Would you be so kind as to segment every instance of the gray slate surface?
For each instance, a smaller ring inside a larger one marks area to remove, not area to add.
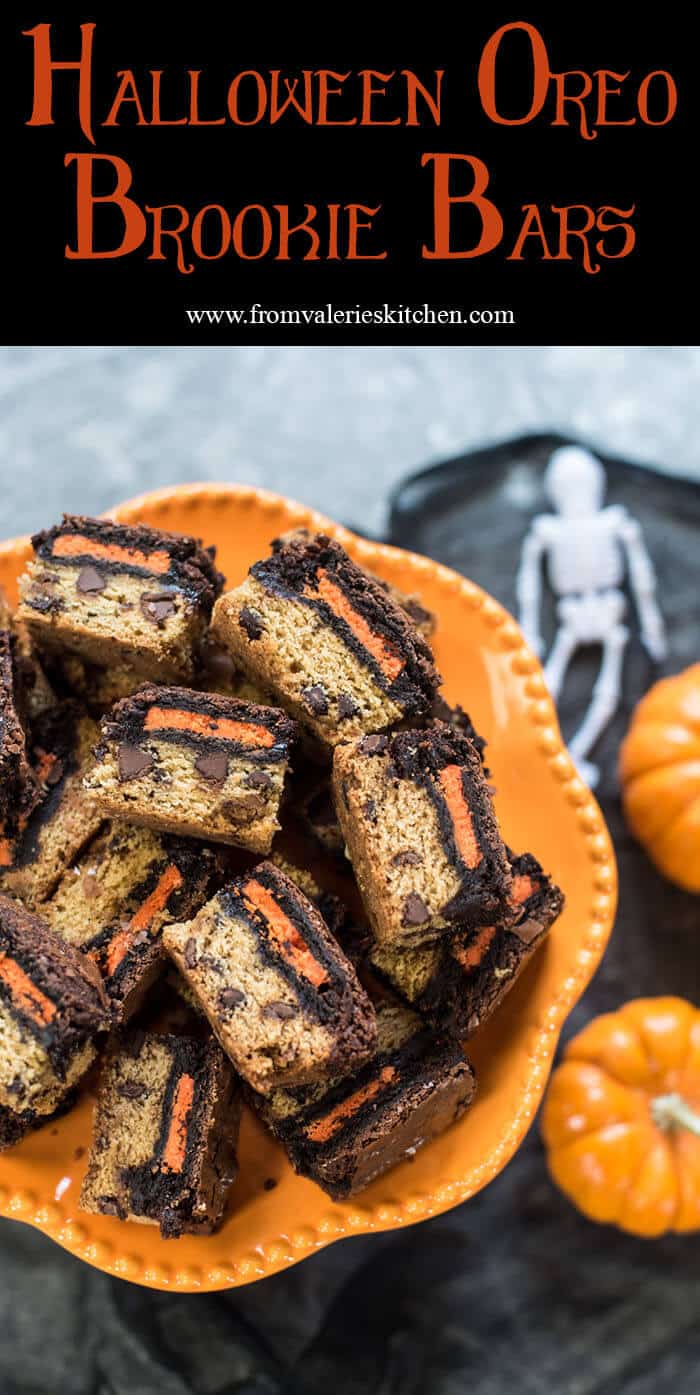
[[[693,1238],[644,1243],[583,1221],[549,1182],[535,1129],[515,1160],[487,1190],[464,1207],[403,1233],[348,1241],[269,1281],[227,1294],[187,1297],[153,1294],[95,1273],[23,1226],[0,1222],[0,1395],[229,1395],[270,1395],[291,1390],[298,1395],[521,1395],[694,1395],[700,1383],[700,1248]],[[468,368],[482,388],[482,401],[472,403],[479,434],[497,438],[519,422],[584,426],[577,412],[592,414],[591,381],[598,382],[596,433],[612,432],[620,396],[631,435],[653,417],[661,457],[676,465],[684,442],[689,467],[694,447],[688,398],[698,370],[696,355],[652,353],[639,373],[640,350],[584,361],[563,351],[502,354],[404,350],[319,356],[301,351],[294,366],[271,350],[260,354],[256,378],[248,352],[194,355],[198,389],[187,375],[169,409],[144,409],[138,431],[131,420],[102,476],[92,476],[98,458],[104,461],[111,428],[132,408],[124,401],[124,374],[135,384],[149,355],[108,352],[83,366],[78,385],[66,359],[49,372],[37,355],[24,357],[25,387],[9,395],[14,432],[38,474],[11,485],[4,504],[14,507],[6,533],[46,522],[64,506],[102,509],[122,495],[167,479],[193,477],[184,460],[196,420],[205,435],[221,405],[221,381],[227,374],[248,438],[256,411],[262,483],[302,495],[348,521],[379,525],[384,515],[375,496],[416,460],[441,450],[425,448],[431,422],[450,421]],[[634,902],[623,900],[621,933],[569,1028],[635,992],[688,991],[698,982],[698,918],[694,903],[662,888],[622,828],[609,775],[605,787],[625,879],[643,900],[653,894],[670,912],[662,925],[635,926]],[[519,533],[497,497],[481,499],[478,527],[455,520],[439,534],[455,562],[507,600]],[[362,363],[368,379],[393,384],[414,364],[413,390],[402,397],[387,387],[391,409],[378,413],[372,437]],[[697,610],[681,604],[670,617],[676,656],[697,650]],[[297,488],[302,420],[312,395],[327,404],[302,425],[309,442],[309,491]],[[94,441],[85,459],[69,442],[68,417],[92,427]],[[218,476],[236,478],[243,451],[219,462]],[[649,681],[639,656],[633,655],[627,685]],[[468,550],[486,522],[489,527],[489,549]],[[459,415],[460,445],[472,440],[473,423]],[[169,458],[177,435],[172,415],[183,419],[174,471]],[[691,534],[682,568],[690,568],[698,546]],[[663,557],[672,569],[674,545],[669,536]],[[347,370],[343,384],[335,376],[341,361]],[[539,381],[548,405],[537,405]],[[365,458],[356,444],[364,431]]]

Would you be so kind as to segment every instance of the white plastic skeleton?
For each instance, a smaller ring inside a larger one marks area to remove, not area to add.
[[[655,573],[638,522],[621,506],[603,507],[606,479],[602,463],[587,450],[573,446],[557,449],[551,457],[545,475],[545,488],[556,512],[536,516],[524,543],[516,585],[521,627],[531,646],[541,655],[545,649],[540,627],[542,561],[546,560],[549,579],[557,598],[558,631],[545,666],[545,677],[554,701],[558,699],[571,658],[581,645],[602,645],[601,665],[587,713],[568,747],[583,779],[593,787],[600,771],[586,758],[616,710],[620,699],[623,659],[630,632],[624,624],[626,601],[623,588],[626,570],[638,613],[641,639],[653,660],[660,662],[666,654],[664,623],[656,601]]]

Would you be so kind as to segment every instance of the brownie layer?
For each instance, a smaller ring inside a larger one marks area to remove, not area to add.
[[[154,678],[169,679],[191,676],[194,666],[194,652],[201,640],[215,599],[223,583],[214,566],[212,553],[193,539],[141,526],[130,527],[96,519],[65,516],[62,524],[33,537],[35,557],[20,580],[20,614],[39,643],[52,650],[72,650],[93,665],[107,666],[116,660]]]
[[[15,841],[0,842],[0,888],[23,899],[31,907],[37,907],[50,896],[66,868],[100,827],[103,817],[96,804],[83,790],[82,780],[100,729],[74,702],[64,702],[44,713],[33,725],[31,759],[41,795],[40,801],[19,831]]]
[[[335,751],[333,778],[335,804],[346,844],[375,935],[380,942],[411,947],[463,929],[487,925],[499,919],[507,910],[510,870],[478,753],[471,741],[460,732],[436,720],[424,731],[403,731],[391,737],[371,735]]]
[[[427,643],[406,614],[376,580],[351,561],[343,549],[322,534],[310,539],[294,539],[279,544],[269,558],[255,564],[243,585],[217,602],[212,623],[215,637],[228,648],[235,660],[257,681],[268,687],[321,740],[332,746],[360,732],[381,730],[405,717],[426,712],[440,682]]]
[[[152,1035],[134,1031],[124,1036],[110,1056],[103,1072],[95,1120],[94,1140],[81,1195],[81,1208],[143,1223],[158,1224],[164,1237],[176,1237],[185,1232],[212,1233],[222,1218],[227,1193],[237,1173],[236,1148],[240,1116],[240,1097],[231,1067],[216,1043],[182,1036]]]
[[[329,1070],[348,1072],[371,1053],[375,1038],[375,1015],[351,965],[325,924],[318,909],[291,879],[271,863],[263,863],[219,892],[190,923],[165,927],[163,941],[240,1074],[257,1090],[267,1092],[280,1084],[297,1084],[316,1079]]]
[[[252,1102],[286,1148],[295,1171],[315,1181],[336,1200],[354,1194],[406,1158],[414,1156],[417,1149],[463,1115],[471,1102],[475,1088],[474,1071],[457,1043],[427,1030],[413,1013],[387,1003],[378,1007],[378,1048],[373,1059],[352,1077],[303,1090],[278,1090],[267,1099],[257,1098]]]
[[[26,698],[15,637],[8,628],[0,628],[0,838],[5,846],[9,847],[39,799],[39,786],[29,761],[26,730]]]
[[[267,852],[279,825],[277,817],[296,725],[279,710],[190,689],[144,685],[132,697],[122,700],[103,721],[95,765],[84,783],[105,813],[114,814],[146,826]]]
[[[46,1114],[39,1114],[34,1110],[27,1108],[18,1113],[4,1105],[0,1105],[0,1152],[7,1150],[23,1140],[29,1134],[65,1115],[73,1106],[77,1097],[77,1091],[69,1088],[53,1112]]]
[[[192,915],[206,899],[217,871],[217,860],[211,849],[168,835],[160,835],[146,829],[119,824],[107,827],[85,848],[78,862],[66,872],[52,898],[43,907],[43,914],[51,928],[90,957],[100,970],[116,1021],[124,1022],[136,1011],[166,962],[160,933],[166,923]]]
[[[96,1039],[110,1027],[110,1013],[98,971],[81,953],[55,936],[46,923],[6,896],[0,896],[0,1102],[19,1112],[29,1108],[43,1113],[56,1108],[56,1088],[71,1086],[80,1078],[95,1055]]]
[[[512,876],[509,911],[499,923],[415,950],[400,951],[374,944],[370,954],[370,966],[393,990],[432,1024],[460,1036],[470,1036],[492,1015],[560,913],[563,905],[563,896],[530,853],[511,858]]]

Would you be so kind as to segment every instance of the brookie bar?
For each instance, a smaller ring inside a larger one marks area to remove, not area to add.
[[[279,710],[189,689],[143,685],[136,693],[118,703],[103,720],[95,763],[84,784],[105,813],[158,829],[240,846],[265,854],[279,825],[278,813],[296,725]]]
[[[90,663],[105,667],[115,663],[135,667],[143,676],[166,681],[191,677],[194,667],[194,658],[223,580],[214,565],[212,553],[194,539],[139,525],[129,526],[92,518],[65,515],[61,525],[33,536],[34,557],[20,580],[21,603],[18,613],[42,649],[74,651]]]
[[[63,943],[39,917],[25,910],[19,902],[0,895],[0,1104],[19,1114],[28,1109],[38,1114],[52,1113],[61,1103],[66,1093],[84,1074],[96,1054],[96,1038],[107,1030],[111,1021],[98,970],[75,949]]]
[[[143,828],[116,823],[103,829],[82,852],[78,862],[66,871],[53,896],[42,907],[42,914],[55,932],[89,956],[99,967],[116,1022],[124,1023],[138,1008],[166,962],[160,936],[165,923],[192,915],[206,901],[216,869],[216,856],[205,846]]]
[[[416,1151],[462,1116],[471,1103],[475,1089],[474,1071],[457,1042],[429,1031],[415,1014],[398,1005],[383,1003],[377,1007],[377,1046],[372,1059],[353,1076],[299,1089],[276,1089],[268,1098],[254,1097],[251,1102],[286,1149],[295,1171],[317,1183],[336,1200],[353,1195]]]
[[[237,665],[267,689],[317,737],[331,747],[361,732],[380,731],[408,716],[419,716],[427,710],[440,683],[428,644],[405,613],[374,578],[354,563],[340,545],[324,535],[279,542],[269,557],[255,564],[243,584],[218,600],[211,623],[215,639],[228,649]]]
[[[459,731],[436,720],[425,731],[403,731],[392,736],[370,735],[335,750],[333,777],[335,805],[348,850],[374,933],[381,944],[410,947],[462,930],[493,924],[507,911],[511,875],[478,752],[472,742]]]
[[[348,1073],[369,1056],[375,1041],[375,1014],[351,964],[330,933],[320,913],[293,881],[268,861],[225,887],[189,923],[166,926],[162,941],[202,1007],[222,1045],[243,1078],[256,1090],[266,1093],[277,1086],[306,1083],[329,1073]]]
[[[165,1239],[187,1232],[211,1233],[221,1221],[228,1190],[237,1173],[236,1151],[240,1114],[240,1096],[231,1067],[216,1043],[182,1036],[154,1035],[133,1031],[124,1035],[103,1070],[95,1118],[94,1137],[80,1199],[82,1209],[147,1224],[158,1224]]]
[[[412,950],[399,950],[375,944],[370,953],[370,967],[406,1002],[434,1025],[463,1037],[471,1035],[491,1016],[544,939],[563,907],[563,897],[560,890],[545,874],[536,858],[528,853],[511,858],[512,877],[508,912],[501,922]]]

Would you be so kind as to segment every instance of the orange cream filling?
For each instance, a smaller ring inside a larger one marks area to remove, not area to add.
[[[473,941],[466,946],[456,947],[452,950],[453,956],[464,970],[470,970],[477,967],[482,961],[496,934],[496,925],[491,925],[481,929]]]
[[[9,989],[13,1006],[40,1026],[46,1026],[56,1017],[56,1005],[38,989],[18,963],[4,953],[0,957],[0,978]]]
[[[183,1074],[179,1079],[175,1088],[168,1134],[162,1154],[162,1167],[173,1172],[181,1171],[186,1155],[187,1133],[194,1097],[194,1078],[188,1074]]]
[[[377,1095],[385,1085],[390,1083],[396,1077],[396,1069],[392,1066],[383,1066],[377,1077],[340,1102],[324,1116],[306,1130],[307,1136],[311,1142],[323,1143],[332,1138],[346,1120],[354,1114],[359,1108]]]
[[[0,835],[0,867],[8,867],[12,865],[13,859],[13,845],[9,839],[4,835]]]
[[[452,823],[456,847],[461,858],[469,870],[474,869],[481,861],[483,855],[476,839],[472,816],[464,795],[461,767],[457,765],[448,765],[439,772],[438,780]]]
[[[262,725],[222,717],[218,718],[202,713],[155,706],[149,709],[144,722],[144,730],[176,730],[207,737],[215,737],[236,742],[245,746],[270,748],[275,742],[274,734]]]
[[[141,567],[157,574],[166,574],[172,562],[169,553],[164,550],[155,550],[149,553],[116,544],[107,544],[76,534],[66,534],[56,538],[53,544],[52,556],[65,557],[88,556],[95,559]]]
[[[106,964],[107,976],[113,975],[123,961],[138,933],[150,928],[155,918],[165,907],[172,892],[182,885],[182,876],[177,866],[171,865],[163,873],[154,889],[133,915],[127,926],[116,933],[109,945]]]
[[[306,945],[297,928],[277,903],[271,893],[255,879],[246,882],[243,891],[243,899],[248,909],[259,913],[266,923],[270,937],[281,954],[294,969],[316,987],[327,981],[328,976],[326,970],[320,965]]]
[[[307,587],[304,594],[312,598],[318,595],[330,608],[336,616],[344,621],[361,644],[373,657],[389,682],[393,682],[404,668],[404,661],[389,642],[374,633],[363,616],[354,609],[341,589],[330,577],[325,569],[319,568],[316,574],[317,582],[317,592]]]
[[[529,898],[534,893],[535,889],[533,882],[530,876],[522,874],[514,877],[512,881],[510,892],[510,901],[515,906],[522,906]]]

